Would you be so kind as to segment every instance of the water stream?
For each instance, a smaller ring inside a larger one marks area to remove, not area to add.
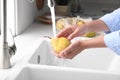
[[[56,37],[57,32],[56,25],[55,14],[55,10],[54,6],[50,6],[52,7],[49,6],[50,10],[51,14],[52,24],[53,36],[54,37]],[[54,57],[54,63],[53,61],[54,65],[59,66],[66,66],[65,61],[67,60],[65,59],[60,59],[56,57]]]
[[[51,16],[52,20],[52,27],[53,31],[53,35],[55,38],[57,33],[56,30],[56,26],[55,15],[55,11],[54,7],[50,7]]]

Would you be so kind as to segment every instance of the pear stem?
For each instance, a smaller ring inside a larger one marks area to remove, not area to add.
[[[50,36],[44,36],[44,38],[47,38],[52,39]]]

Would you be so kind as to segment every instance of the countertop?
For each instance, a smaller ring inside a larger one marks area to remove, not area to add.
[[[0,72],[0,80],[4,80],[4,79],[6,80],[6,77],[10,75],[12,71],[14,71],[19,68],[20,70],[20,67],[25,66],[23,65],[22,64],[22,60],[25,55],[28,54],[28,53],[30,49],[34,49],[35,47],[36,45],[37,47],[37,42],[35,41],[39,41],[41,42],[44,38],[44,36],[50,36],[54,35],[52,33],[52,26],[50,24],[46,24],[38,22],[34,22],[32,25],[25,30],[19,35],[15,37],[15,43],[17,48],[17,52],[16,53],[11,59],[11,68],[7,69],[1,69]],[[19,61],[19,65],[22,65],[20,66],[16,66],[16,63],[17,65]]]

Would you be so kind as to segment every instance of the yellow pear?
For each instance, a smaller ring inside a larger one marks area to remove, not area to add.
[[[56,23],[57,30],[59,31],[63,29],[64,29],[65,26],[64,25],[65,23],[63,18],[61,19],[59,19]]]
[[[57,53],[61,52],[62,50],[69,46],[71,42],[66,38],[64,37],[60,37],[62,38],[52,38],[51,41],[52,46],[53,50]]]
[[[95,37],[96,36],[96,32],[88,32],[83,35],[85,37],[90,37],[88,38]]]
[[[77,22],[78,27],[79,26],[85,23],[86,22],[84,22],[80,20],[80,21]]]

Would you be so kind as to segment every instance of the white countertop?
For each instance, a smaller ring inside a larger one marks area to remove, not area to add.
[[[50,36],[54,35],[52,33],[52,26],[50,24],[46,24],[38,22],[34,22],[32,25],[19,35],[15,37],[15,41],[17,49],[17,51],[15,55],[11,58],[11,66],[13,66],[9,69],[1,69],[0,72],[0,80],[3,80],[7,77],[5,76],[10,76],[8,75],[12,72],[10,71],[16,71],[14,70],[18,69],[18,65],[16,68],[16,64],[18,64],[18,61],[21,66],[19,66],[19,70],[20,68],[21,67],[25,65],[22,65],[22,60],[25,55],[29,52],[29,49],[34,49],[37,45],[36,41],[40,40],[39,41],[41,42],[44,38],[44,36]]]

